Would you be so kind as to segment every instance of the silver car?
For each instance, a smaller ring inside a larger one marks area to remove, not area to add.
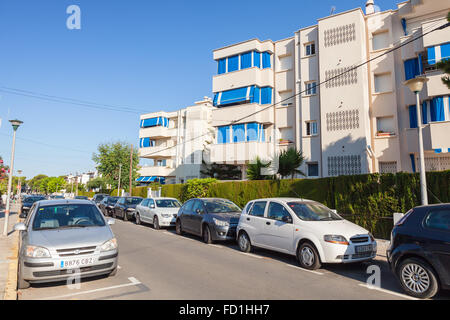
[[[32,207],[26,221],[15,225],[15,231],[21,231],[19,259],[18,286],[20,290],[29,287],[31,283],[37,283],[61,281],[78,277],[82,278],[106,274],[112,276],[116,275],[118,260],[118,248],[117,241],[109,225],[114,224],[114,219],[106,219],[94,203],[86,200],[47,200],[36,202]]]
[[[136,206],[135,213],[136,224],[140,224],[143,222],[152,224],[155,229],[160,229],[160,227],[166,227],[175,226],[176,219],[178,211],[181,206],[180,202],[174,198],[149,198],[142,200],[142,202]]]

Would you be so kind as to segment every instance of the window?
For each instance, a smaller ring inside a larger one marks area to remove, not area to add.
[[[226,73],[226,58],[225,58],[218,60],[218,74],[221,74]]]
[[[263,69],[267,68],[271,68],[271,56],[270,52],[263,52],[262,55],[262,67]]]
[[[389,37],[389,32],[387,31],[383,31],[385,32],[380,32],[372,35],[372,49],[373,51],[385,48],[387,48],[390,46]]]
[[[315,80],[314,82],[309,82],[305,83],[305,90],[306,90],[305,94],[308,95],[312,95],[316,94],[316,90],[317,88]]]
[[[233,139],[232,141],[236,143],[237,142],[244,142],[245,140],[245,124],[239,124],[237,125],[233,125],[232,127],[233,133]]]
[[[249,202],[246,206],[243,211],[244,214],[248,214],[253,204],[253,202]]]
[[[390,173],[395,174],[397,171],[397,162],[395,161],[379,161],[379,172],[382,173]]]
[[[306,122],[306,135],[309,136],[317,135],[318,132],[317,127],[317,121],[310,121]]]
[[[445,60],[450,58],[450,42],[448,43],[437,46],[429,47],[427,49],[427,61],[429,65],[433,65],[442,60]]]
[[[149,200],[150,199],[145,199],[139,204],[142,206],[148,206]]]
[[[256,67],[260,68],[261,64],[261,53],[256,51],[255,51],[253,53],[253,65]]]
[[[319,175],[319,170],[318,163],[307,163],[307,167],[308,173],[307,171],[308,176],[313,177],[318,177]]]
[[[166,159],[161,159],[163,160],[157,160],[156,162],[156,166],[161,167],[165,167],[167,163]]]
[[[241,61],[240,70],[252,67],[252,52],[248,52],[240,55]]]
[[[404,61],[405,80],[408,80],[416,77],[416,76],[421,74],[419,59],[418,58],[415,58]]]
[[[155,203],[153,199],[149,199],[148,204],[148,205],[146,206],[151,207],[153,206],[154,208],[155,204]]]
[[[192,208],[192,211],[195,215],[197,212],[198,209],[200,213],[204,211],[203,206],[203,205],[202,201],[199,200],[195,200],[195,202]]]
[[[388,92],[392,90],[391,78],[391,74],[389,73],[385,73],[383,74],[375,74],[374,77],[374,85],[375,93],[379,93]]]
[[[418,124],[417,117],[417,112],[416,105],[412,105],[410,106],[409,107],[409,112],[410,128],[417,128]]]
[[[259,217],[263,217],[264,215],[266,205],[266,201],[259,201],[255,202],[249,213],[249,215],[251,215]]]
[[[246,141],[250,142],[251,141],[255,141],[264,142],[265,140],[264,129],[263,124],[253,123],[247,123],[246,126],[247,132],[246,137]]]
[[[150,127],[159,126],[169,127],[169,119],[165,117],[157,117],[153,118],[145,119],[141,120],[140,127],[142,128],[146,128]]]
[[[261,89],[261,103],[262,105],[267,104],[271,104],[272,102],[272,88],[270,87],[264,87],[262,88]]]
[[[313,42],[311,43],[305,44],[305,54],[306,56],[310,56],[315,54],[315,43]]]
[[[230,141],[230,127],[228,126],[220,126],[222,127],[218,127],[217,143],[220,144],[229,143]]]
[[[194,200],[190,200],[184,204],[182,208],[184,212],[190,212],[192,209],[193,203],[194,205]],[[183,179],[181,179],[182,183],[184,182]]]
[[[154,147],[156,145],[156,141],[154,140],[149,139],[151,138],[141,138],[140,141],[140,147],[143,148],[150,147]]]
[[[388,136],[395,135],[395,129],[394,131],[395,126],[394,117],[377,117],[376,119],[377,127],[377,131],[376,135],[379,136]]]
[[[289,213],[285,207],[281,204],[273,202],[270,202],[268,210],[268,217],[269,219],[273,219],[279,221],[283,221],[283,217],[291,217]]]
[[[434,210],[429,213],[425,219],[425,226],[432,229],[437,229],[446,231],[450,231],[450,210],[440,209],[442,210]]]
[[[235,71],[239,69],[239,55],[234,55],[236,56],[229,57],[228,60],[228,72],[230,72]]]

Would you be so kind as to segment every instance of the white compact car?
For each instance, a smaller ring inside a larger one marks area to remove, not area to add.
[[[341,263],[358,262],[372,259],[376,256],[377,246],[375,239],[367,230],[344,219],[322,204],[311,200],[295,198],[270,198],[253,200],[248,203],[241,214],[236,234],[240,249],[244,252],[249,252],[253,246],[281,252],[296,256],[301,267],[313,270],[321,267],[321,263]]]
[[[180,202],[174,198],[147,198],[142,200],[140,204],[136,206],[135,215],[136,224],[141,224],[142,222],[152,224],[155,229],[160,229],[160,227],[166,227],[175,226],[176,219],[178,211],[181,206]]]

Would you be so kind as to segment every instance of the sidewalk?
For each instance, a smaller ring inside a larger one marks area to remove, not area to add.
[[[17,279],[17,258],[18,236],[18,232],[13,232],[13,226],[18,222],[19,218],[17,212],[18,207],[16,204],[12,204],[11,208],[11,212],[9,216],[9,224],[8,231],[10,233],[6,237],[2,235],[4,226],[4,208],[0,210],[0,283],[0,300],[7,299],[15,299]]]

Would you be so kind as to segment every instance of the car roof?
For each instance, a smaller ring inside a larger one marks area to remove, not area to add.
[[[286,203],[289,202],[316,202],[316,201],[308,199],[302,198],[284,197],[276,197],[272,198],[267,198],[255,199],[251,200],[252,202],[255,201],[278,201]]]
[[[439,203],[437,204],[432,204],[416,206],[415,208],[422,209],[431,208],[442,207],[446,207],[444,208],[450,207],[450,203]]]
[[[150,197],[145,199],[163,200],[165,199],[170,200],[179,200],[173,197]]]
[[[43,200],[38,202],[38,205],[41,206],[60,205],[80,204],[85,204],[94,205],[92,201],[88,200],[76,199],[60,199],[56,200]]]

